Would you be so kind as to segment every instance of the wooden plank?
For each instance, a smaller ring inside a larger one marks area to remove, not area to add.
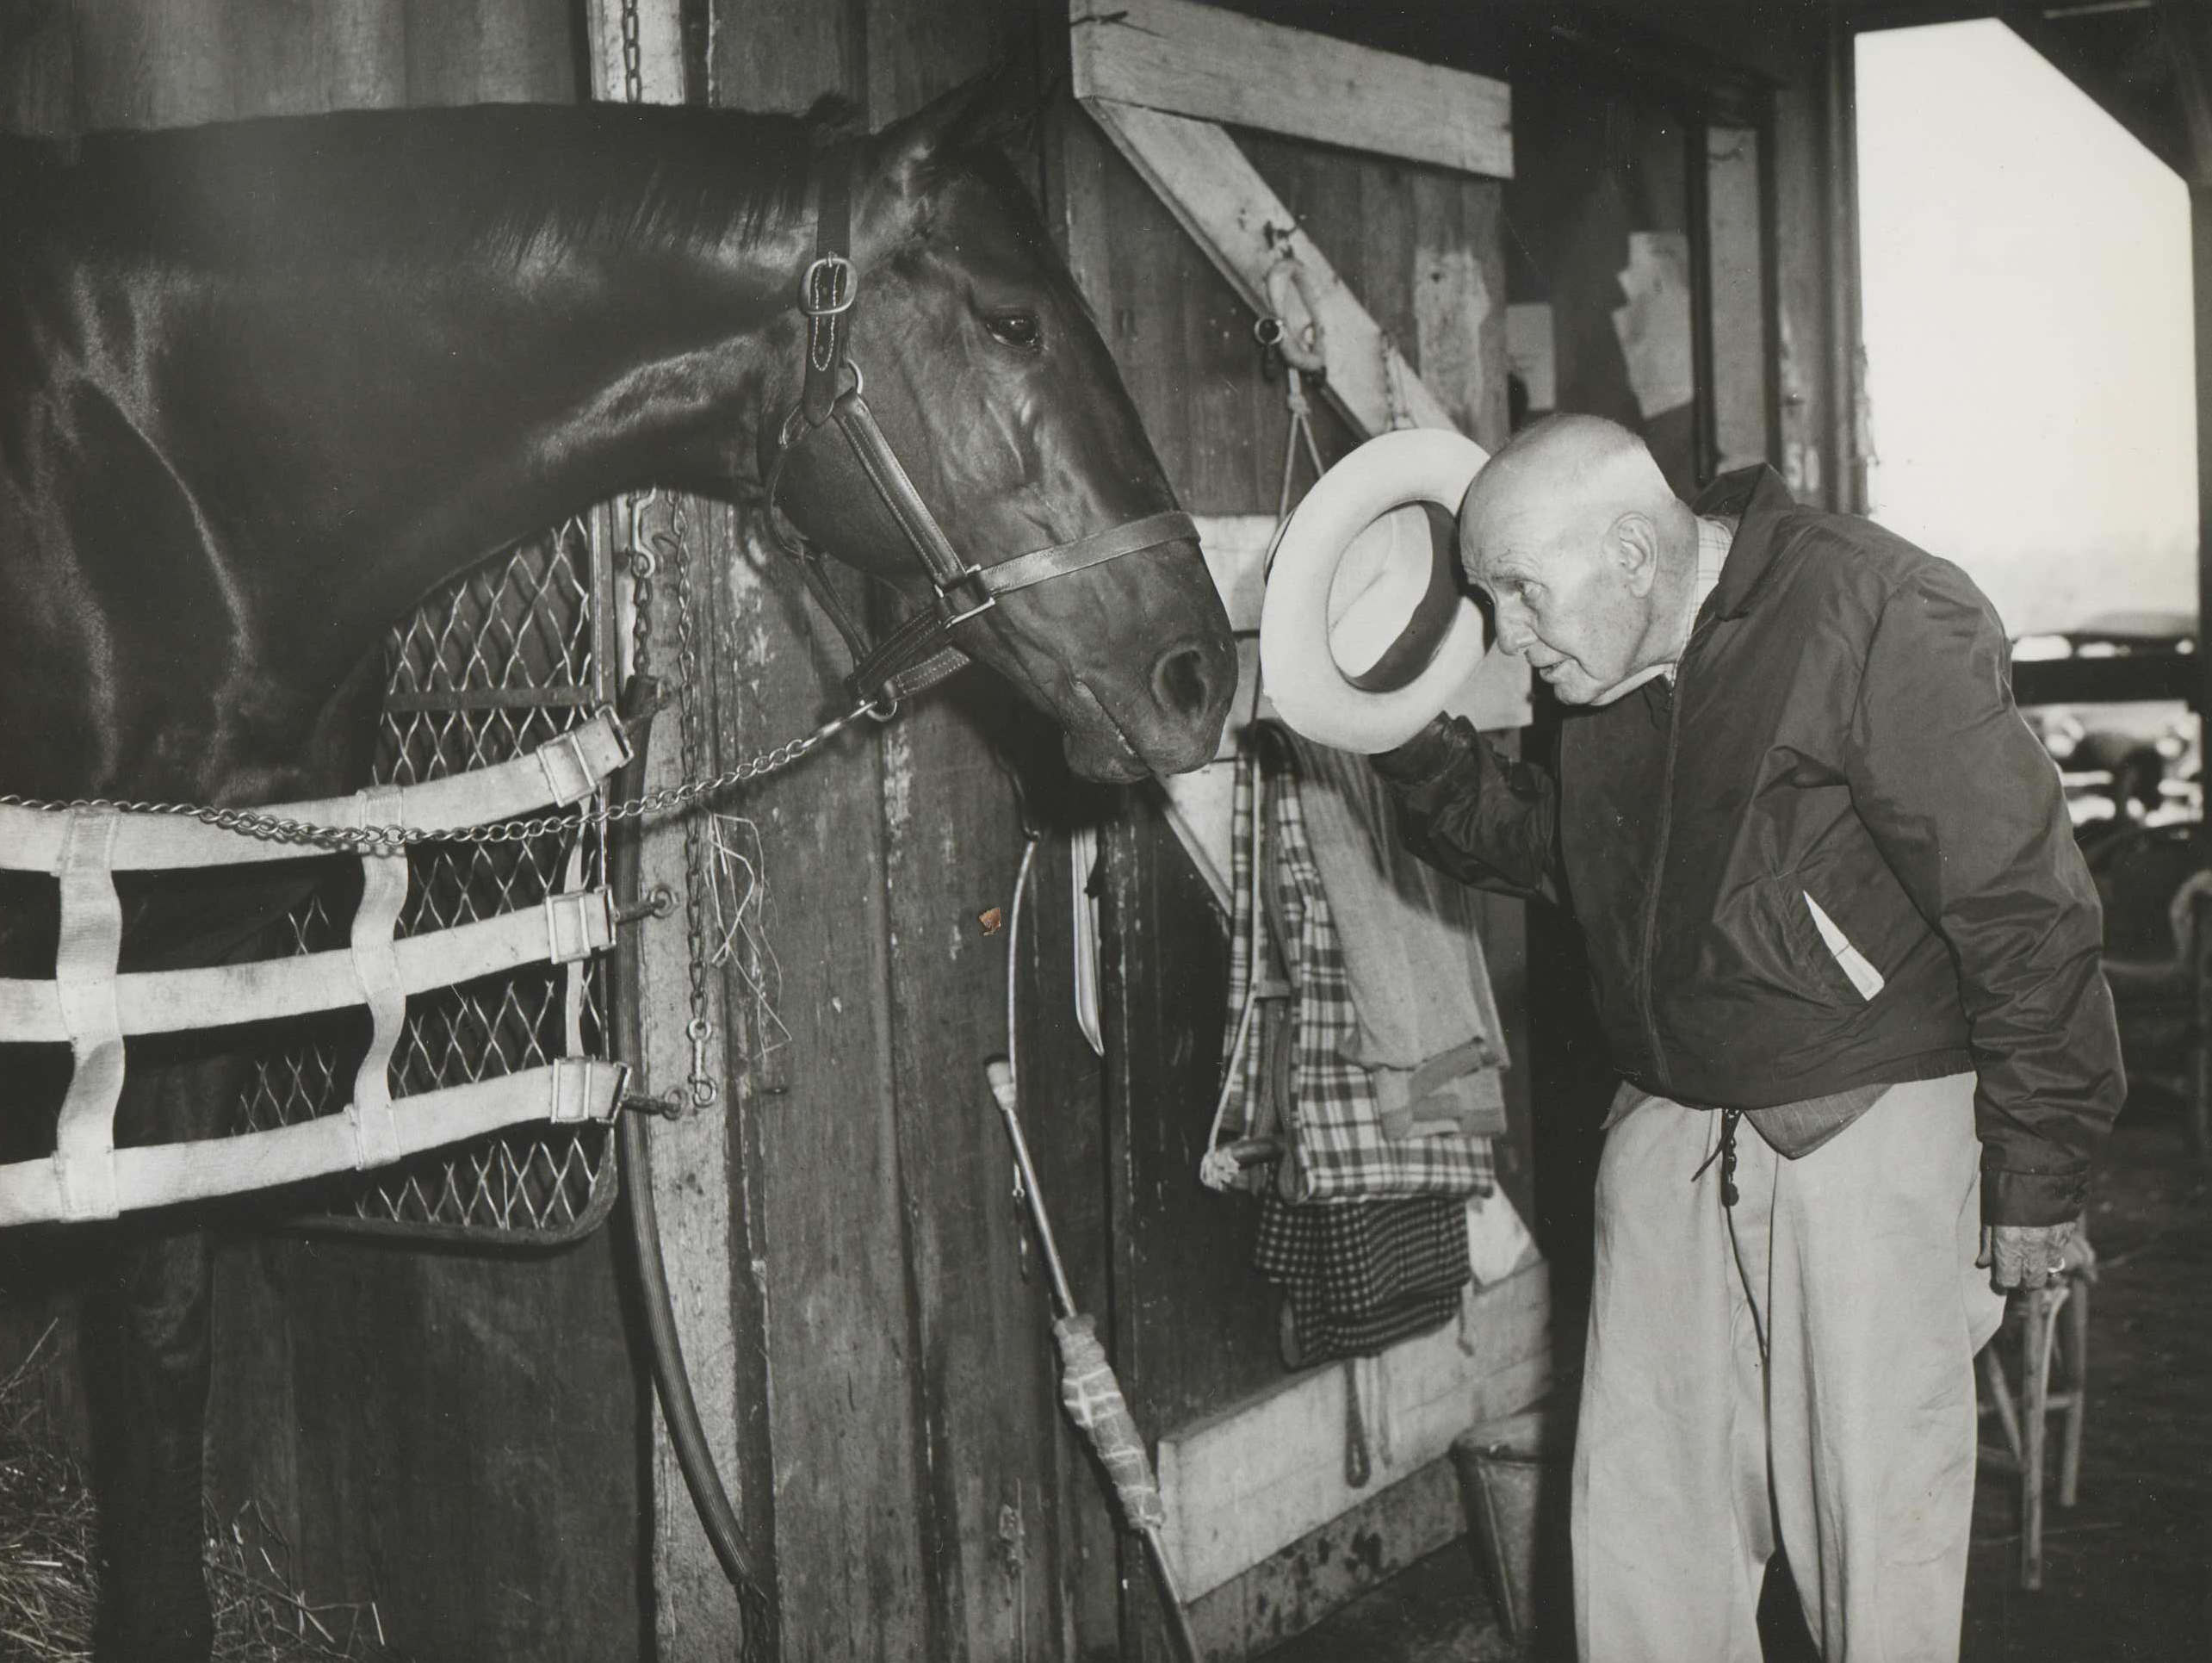
[[[1188,1596],[1205,1593],[1361,1500],[1343,1474],[1348,1391],[1346,1368],[1333,1367],[1298,1375],[1264,1395],[1161,1439],[1158,1460],[1168,1517],[1167,1537]],[[1475,1423],[1527,1405],[1549,1385],[1551,1363],[1548,1269],[1540,1262],[1473,1295],[1470,1319],[1402,1343],[1382,1353],[1376,1373],[1379,1400],[1363,1398],[1363,1412],[1376,1433],[1373,1483],[1384,1487],[1444,1454],[1453,1439]]]
[[[769,1472],[749,1475],[741,1507],[771,1509],[784,1659],[887,1660],[932,1654],[921,1502],[923,1449],[916,1404],[918,1362],[893,1077],[881,746],[872,733],[828,746],[792,773],[761,781],[718,807],[757,828],[765,887],[765,935],[775,963],[765,999],[728,982],[747,1015],[751,1058],[730,1083],[743,1124],[741,1195],[750,1257],[732,1285],[729,1343],[765,1352],[765,1400],[739,1405],[749,1448],[766,1447]],[[710,654],[717,686],[716,743],[728,756],[757,752],[817,723],[841,698],[845,653],[834,630],[749,525],[718,512],[711,521],[718,623]],[[738,108],[803,108],[822,91],[862,90],[864,16],[858,4],[823,6],[802,0],[718,0],[712,21],[716,96]]]
[[[1221,302],[1234,307],[1234,298],[1091,121],[1073,115],[1048,128],[1045,189],[1071,270],[1097,317],[1149,436],[1187,503],[1194,487],[1184,463],[1188,447],[1168,447],[1154,419],[1163,405],[1187,420],[1187,381],[1162,364],[1140,374],[1128,340],[1141,318],[1156,320],[1161,307],[1137,305],[1137,296],[1160,292],[1189,297],[1190,283],[1146,287],[1144,263],[1184,262],[1193,282],[1221,291]],[[1059,1443],[1063,1558],[1069,1584],[1065,1613],[1075,1631],[1063,1634],[1058,1656],[1143,1656],[1157,1626],[1142,1547],[1122,1532],[1100,1492],[1096,1465],[1073,1439]],[[1056,1171],[1050,1145],[1043,1154],[1060,1233],[1075,1266],[1077,1297],[1102,1316],[1101,1331],[1126,1379],[1132,1364],[1122,1189],[1112,1179],[1116,1151],[1127,1143],[1115,1130],[1104,1060],[1088,1067],[1089,1099],[1104,1111],[1086,1123],[1080,1147],[1070,1139]],[[1114,938],[1101,919],[1095,964],[1100,1021],[1110,1058],[1118,1044],[1107,966]],[[1110,833],[1097,839],[1095,869],[1078,875],[1094,890],[1108,881]],[[1213,395],[1231,400],[1245,395],[1236,382],[1214,378]],[[1230,487],[1240,501],[1249,483],[1241,478]]]
[[[210,1432],[212,1492],[221,1511],[261,1500],[293,1542],[295,1579],[315,1598],[377,1601],[393,1646],[406,1654],[595,1660],[635,1656],[640,1624],[635,1443],[640,1409],[617,1310],[615,1242],[604,1232],[572,1250],[540,1257],[437,1256],[362,1242],[239,1241],[221,1252]]]
[[[1832,506],[1835,452],[1825,414],[1830,404],[1827,390],[1825,166],[1817,90],[1793,85],[1775,93],[1773,131],[1775,224],[1770,245],[1775,266],[1777,358],[1781,440],[1780,469],[1794,496],[1813,506]]]
[[[2202,619],[2212,618],[2212,182],[2190,186],[2193,313],[2194,316],[2199,543],[2198,554],[2199,648],[2195,655],[2199,678],[2190,697],[2201,723],[2212,710],[2212,652],[2204,649]]]
[[[744,1201],[759,1163],[744,1159],[757,1124],[736,1068],[747,1035],[733,1033],[732,979],[692,962],[706,940],[675,928],[646,933],[640,954],[640,1039],[648,1089],[683,1094],[687,1078],[703,1065],[720,1097],[653,1130],[651,1179],[672,1311],[706,1443],[758,1564],[772,1565],[765,1356]],[[700,1663],[725,1655],[743,1634],[745,1613],[688,1492],[665,1412],[656,1403],[647,1457],[652,1480],[651,1558],[655,1654],[671,1663]],[[638,34],[637,88],[629,87],[620,8],[592,0],[584,16],[589,84],[594,98],[672,104],[684,101],[680,9],[676,0],[641,0],[630,13]],[[712,822],[694,815],[641,826],[640,893],[690,894],[689,866],[698,864],[695,905],[711,912]],[[718,678],[681,692],[692,704],[662,718],[647,758],[647,790],[675,785],[692,769],[719,766]],[[729,529],[698,499],[684,499],[698,634],[716,641],[725,591],[703,580],[716,549],[733,547]],[[674,665],[679,640],[676,606],[656,607],[649,649],[655,665]],[[697,1050],[686,1029],[701,999],[713,1037]],[[632,532],[617,515],[615,547],[629,547]],[[674,602],[683,578],[673,574],[659,593]],[[687,726],[702,754],[684,756]]]
[[[1713,434],[1720,471],[1766,460],[1769,429],[1769,388],[1760,133],[1755,127],[1715,127],[1707,130],[1704,160],[1710,246],[1709,305]]]
[[[1266,453],[1280,457],[1285,418],[1280,394],[1259,385],[1260,350],[1250,334],[1254,313],[1185,234],[1157,196],[1100,136],[1096,125],[1084,121],[1069,140],[1100,152],[1103,220],[1112,230],[1109,271],[1114,303],[1106,320],[1110,345],[1136,400],[1143,425],[1184,506],[1196,511],[1235,512],[1274,506],[1276,486]]]
[[[1110,100],[1211,121],[1255,127],[1366,152],[1500,177],[1512,177],[1513,154],[1509,90],[1501,82],[1181,0],[1069,0],[1073,82],[1078,97]]]
[[[1213,124],[1105,100],[1093,100],[1087,106],[1118,146],[1255,313],[1267,311],[1264,276],[1279,251],[1287,251],[1305,268],[1323,332],[1329,372],[1324,388],[1327,397],[1363,435],[1387,429],[1394,397],[1411,425],[1451,427],[1450,414],[1341,278],[1311,238],[1222,128]]]
[[[1264,1653],[1304,1632],[1351,1601],[1397,1577],[1439,1548],[1466,1537],[1467,1516],[1456,1472],[1449,1459],[1427,1464],[1193,1602],[1193,1622],[1208,1655],[1244,1658]]]
[[[569,9],[564,0],[406,0],[406,101],[412,105],[466,104],[486,102],[573,102],[586,84],[572,35]]]
[[[69,8],[58,3],[0,8],[0,132],[60,137],[76,131],[74,38]]]
[[[738,1417],[740,1402],[761,1394],[754,1350],[736,1343],[731,1311],[750,1256],[735,1246],[739,1135],[745,1111],[733,1108],[736,1055],[724,977],[703,971],[707,1017],[713,1027],[703,1063],[719,1095],[652,1128],[652,1177],[672,1306],[709,1448],[728,1486],[740,1472]],[[651,1437],[653,1590],[659,1655],[675,1663],[724,1656],[742,1624],[736,1592],[723,1573],[687,1492],[664,1416],[655,1406]],[[640,958],[641,1040],[647,1090],[684,1097],[696,1064],[686,1027],[691,1017],[691,941],[678,924],[645,933]],[[694,838],[703,879],[697,903],[711,918],[709,821],[673,816],[642,827],[640,873],[641,894],[664,886],[680,899],[687,895],[687,836]],[[716,543],[702,504],[686,500],[697,630],[705,642],[721,639],[721,589],[705,581]],[[672,710],[658,721],[643,784],[648,791],[674,785],[687,777],[680,712]],[[719,688],[709,683],[691,689],[702,753],[693,767],[719,766]],[[652,662],[672,673],[677,655],[676,584],[657,584]]]
[[[282,0],[234,0],[226,47],[237,66],[235,115],[248,115],[312,113],[323,110],[393,105],[404,101],[406,16],[404,0],[377,0],[342,7],[301,7]]]
[[[1003,682],[979,673],[885,732],[883,791],[895,1076],[915,1326],[914,1371],[924,1446],[922,1561],[937,1657],[994,1659],[1114,1649],[1111,1588],[1079,1561],[1062,1523],[1100,1505],[1095,1483],[1059,1407],[1044,1275],[1011,1188],[1009,1150],[984,1083],[982,1059],[1005,1048],[1005,939],[985,936],[979,915],[1007,901],[1022,843],[1012,785],[994,752],[1043,753],[1022,769],[1042,813],[1068,791],[1056,736],[1024,712]],[[1067,950],[1042,960],[1040,918],[1066,914],[1064,866],[1048,863],[1029,903],[1019,1089],[1025,1126],[1047,1161],[1039,1176],[1056,1212],[1096,1191],[1096,1064],[1072,1021],[1073,965]],[[965,0],[954,28],[944,15],[876,0],[867,8],[868,101],[871,123],[881,126],[988,66],[998,43],[1029,24],[1021,0]],[[1063,1241],[1078,1288],[1101,1288],[1103,1240],[1094,1225]],[[1081,1485],[1085,1496],[1063,1498],[1063,1485]],[[1089,1596],[1068,1592],[1088,1578]]]
[[[131,3],[96,10],[77,7],[76,56],[79,129],[171,127],[223,119],[235,113],[232,65],[224,49],[230,0],[131,0]]]

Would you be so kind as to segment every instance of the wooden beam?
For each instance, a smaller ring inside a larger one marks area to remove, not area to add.
[[[746,1170],[739,1139],[755,1106],[720,1101],[661,1124],[653,1134],[652,1186],[676,1320],[709,1448],[757,1546],[770,1533],[745,1474],[762,1463],[759,1429],[739,1413],[742,1402],[756,1415],[766,1386],[755,1336],[738,1336],[733,1313],[750,1294],[735,1268],[753,1259],[736,1175]],[[668,1663],[691,1663],[729,1654],[745,1616],[687,1492],[665,1414],[655,1402],[649,1454],[654,1655]],[[695,1066],[686,1029],[692,971],[683,932],[647,932],[641,954],[640,1020],[647,1079],[656,1090],[679,1089]],[[679,0],[638,0],[637,99],[647,103],[681,103],[685,100]],[[629,96],[619,7],[611,0],[589,0],[585,9],[590,90],[596,100],[623,103]],[[671,820],[642,831],[641,891],[685,895],[685,827]],[[703,978],[713,1033],[706,1067],[724,1094],[750,1092],[734,1062],[727,980],[711,973]],[[672,712],[647,756],[647,779],[657,788],[685,777],[676,718]],[[701,500],[684,500],[696,561],[704,567],[712,518]],[[672,617],[662,609],[653,648],[664,665],[673,660]],[[709,639],[717,629],[721,586],[707,585],[703,599]],[[626,503],[619,506],[608,531],[617,549],[630,543]],[[721,728],[711,712],[700,713],[699,732],[713,736]],[[689,697],[712,704],[709,687],[686,689]]]
[[[1348,1372],[1339,1365],[1287,1379],[1278,1389],[1160,1441],[1157,1467],[1168,1517],[1166,1535],[1187,1600],[1196,1598],[1447,1453],[1453,1439],[1476,1423],[1527,1407],[1547,1390],[1551,1377],[1549,1268],[1540,1261],[1476,1294],[1472,1318],[1390,1348],[1379,1359],[1378,1401],[1361,1402],[1375,1444],[1369,1485],[1355,1490],[1345,1479]]]
[[[1509,89],[1502,82],[1182,0],[1069,0],[1074,91],[1084,100],[1103,99],[1329,143],[1356,150],[1503,178],[1513,173]]]
[[[1264,1654],[1335,1616],[1341,1609],[1412,1568],[1428,1555],[1468,1534],[1468,1514],[1453,1462],[1441,1459],[1394,1484],[1192,1602],[1192,1619],[1206,1657],[1246,1658]],[[1494,1633],[1492,1620],[1480,1601],[1469,1601],[1468,1620]],[[1443,1653],[1423,1650],[1418,1658],[1494,1656],[1494,1652]],[[1413,1658],[1415,1654],[1379,1648],[1356,1655]]]
[[[1329,373],[1322,391],[1364,437],[1389,429],[1393,399],[1404,417],[1400,425],[1456,428],[1447,408],[1428,388],[1225,131],[1217,124],[1099,98],[1087,105],[1112,141],[1249,306],[1266,313],[1265,276],[1281,252],[1287,251],[1305,269],[1323,334]]]
[[[2201,723],[2212,710],[2212,653],[2204,650],[2203,620],[2212,617],[2212,183],[2198,183],[2190,188],[2191,209],[2198,497],[2200,532],[2198,550],[2199,645],[2195,658],[2200,677],[2193,702]]]

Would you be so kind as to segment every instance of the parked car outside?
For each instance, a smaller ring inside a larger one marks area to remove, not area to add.
[[[2077,832],[2088,839],[2122,827],[2199,821],[2203,816],[2202,742],[2199,723],[2185,698],[2177,698],[2105,699],[2091,698],[2022,704],[2023,714],[2059,767]],[[2022,636],[2012,644],[2017,682],[2025,694],[2038,677],[2037,667],[2068,660],[2079,668],[2066,679],[2078,692],[2095,686],[2097,661],[2127,660],[2128,679],[2141,686],[2146,659],[2167,661],[2175,674],[2157,677],[2171,686],[2185,678],[2197,648],[2197,621],[2192,614],[2116,611],[2062,633]]]

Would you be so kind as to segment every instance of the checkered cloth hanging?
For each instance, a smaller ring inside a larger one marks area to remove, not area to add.
[[[1286,1364],[1296,1368],[1336,1358],[1369,1354],[1442,1325],[1459,1312],[1461,1288],[1471,1275],[1465,1204],[1454,1200],[1421,1198],[1322,1207],[1292,1207],[1271,1195],[1264,1198],[1253,1267],[1283,1288],[1286,1310],[1282,1337]]]
[[[1284,1290],[1283,1355],[1292,1368],[1372,1353],[1452,1319],[1470,1274],[1464,1198],[1495,1187],[1490,1140],[1455,1132],[1399,1139],[1385,1135],[1372,1076],[1343,1056],[1358,1027],[1336,931],[1307,836],[1292,753],[1262,730],[1240,765],[1234,801],[1232,951],[1224,1064],[1234,1070],[1224,1121],[1227,1137],[1282,1134],[1289,1145],[1273,1190],[1264,1194],[1253,1266]],[[1257,961],[1264,985],[1279,960],[1291,988],[1287,1002],[1265,999],[1241,1052],[1232,1043]],[[1253,822],[1263,797],[1268,830],[1255,885]]]
[[[1392,1139],[1384,1131],[1372,1080],[1366,1068],[1345,1059],[1358,1027],[1336,930],[1308,839],[1298,793],[1294,760],[1284,746],[1262,742],[1238,773],[1235,799],[1234,897],[1229,1030],[1232,1037],[1250,980],[1255,927],[1251,866],[1254,804],[1263,770],[1269,833],[1260,882],[1260,906],[1292,983],[1287,1093],[1277,1092],[1291,1151],[1278,1187],[1284,1199],[1298,1203],[1336,1203],[1423,1195],[1459,1197],[1492,1192],[1496,1173],[1489,1139],[1454,1132]],[[1224,1126],[1247,1133],[1264,1128],[1270,1063],[1286,1047],[1261,1039],[1248,1042],[1236,1064]]]

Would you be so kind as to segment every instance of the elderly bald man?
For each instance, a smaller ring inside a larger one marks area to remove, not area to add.
[[[2094,893],[2073,840],[2055,771],[2011,703],[2005,636],[1988,604],[1961,570],[1863,520],[1800,507],[1767,468],[1726,475],[1691,506],[1676,499],[1636,436],[1609,422],[1569,416],[1524,432],[1478,474],[1459,516],[1466,572],[1493,599],[1499,645],[1525,656],[1566,706],[1556,772],[1503,758],[1454,718],[1379,759],[1414,849],[1465,881],[1567,903],[1586,936],[1599,1017],[1620,1075],[1597,1179],[1595,1280],[1574,1479],[1577,1625],[1590,1663],[1758,1659],[1755,1610],[1778,1536],[1829,1663],[1956,1657],[1976,1448],[1971,1358],[2002,1316],[2001,1288],[2039,1285],[2058,1265],[2123,1086]]]

